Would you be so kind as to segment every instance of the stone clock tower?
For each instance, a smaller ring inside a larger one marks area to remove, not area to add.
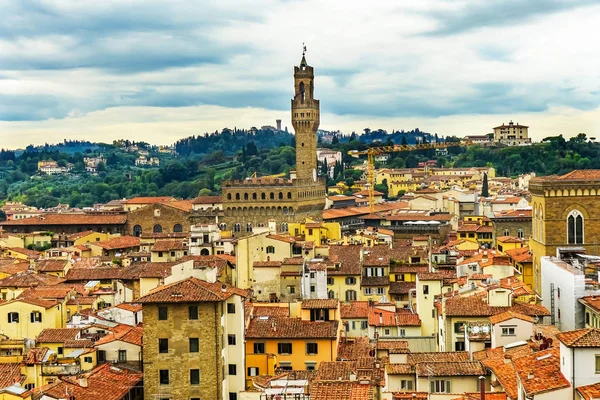
[[[316,134],[320,121],[320,109],[319,100],[314,99],[314,72],[313,68],[307,64],[304,53],[300,65],[294,67],[294,81],[295,95],[291,102],[292,122],[295,131],[296,139],[296,164],[297,178],[302,182],[316,182],[317,164],[316,154],[317,146],[317,138]]]
[[[270,220],[277,222],[277,231],[286,232],[288,222],[303,222],[306,218],[321,219],[325,203],[325,177],[318,177],[317,164],[317,139],[316,134],[320,120],[320,110],[319,101],[314,98],[314,70],[307,63],[304,54],[299,66],[294,67],[294,97],[291,102],[291,118],[296,137],[296,173],[288,178],[261,178],[253,177],[242,180],[222,181],[223,208],[224,216],[219,220],[224,230],[231,230],[236,237],[252,234],[253,228],[267,226]]]

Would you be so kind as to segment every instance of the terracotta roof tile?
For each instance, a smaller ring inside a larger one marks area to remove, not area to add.
[[[19,363],[0,363],[0,388],[5,388],[12,385],[16,383],[20,384],[24,382],[25,376],[21,374],[21,368]]]
[[[484,399],[482,400],[507,400],[507,393],[488,392],[484,394]],[[480,400],[481,398],[481,394],[479,393],[465,393],[461,396],[453,399],[451,400]]]
[[[562,180],[600,180],[600,170],[596,169],[597,170],[574,170],[568,173],[561,176],[556,177],[555,179]]]
[[[292,257],[288,258],[284,258],[282,262],[282,265],[303,265],[304,261],[305,260],[301,257]]]
[[[223,203],[223,201],[222,196],[199,196],[192,200],[193,205],[194,204],[219,204]]]
[[[446,305],[445,314],[449,316],[492,316],[507,311],[517,312],[529,316],[545,316],[549,315],[549,311],[544,306],[513,301],[511,307],[490,306],[479,296],[469,296],[463,297],[457,296],[446,299]]]
[[[32,365],[41,363],[49,350],[47,347],[35,347],[29,349],[27,353],[23,357],[23,363],[26,365]]]
[[[507,321],[514,318],[524,321],[532,323],[535,321],[532,317],[521,314],[517,312],[511,311],[507,311],[491,316],[489,319],[492,324],[496,324]]]
[[[335,264],[339,263],[339,269],[331,268],[328,269],[328,275],[361,275],[360,253],[363,246],[357,245],[331,245],[329,252],[329,261]]]
[[[289,307],[282,307],[269,305],[263,306],[265,305],[256,305],[256,303],[252,303],[246,308],[251,308],[252,314],[255,317],[265,316],[276,317],[289,317]]]
[[[579,302],[595,311],[600,312],[600,296],[587,296],[579,299]]]
[[[301,306],[302,309],[337,309],[339,303],[337,299],[308,299],[302,301]]]
[[[65,348],[92,348],[94,347],[94,343],[92,340],[88,339],[78,339],[76,340],[64,340],[63,344]]]
[[[163,252],[179,250],[187,250],[187,242],[180,240],[160,239],[162,240],[157,240],[150,250],[153,252]]]
[[[356,382],[343,381],[329,382],[324,382],[323,381],[313,383],[310,387],[311,397],[310,395],[311,400],[373,400],[374,392],[374,387],[369,384],[363,384]]]
[[[449,376],[477,376],[486,375],[486,372],[480,362],[474,361],[461,361],[459,362],[428,362],[416,364],[416,374],[419,376],[432,376],[436,377]]]
[[[143,329],[138,327],[131,327],[130,329],[117,332],[107,335],[95,342],[95,346],[97,346],[116,341],[119,341],[139,346],[142,346],[143,340]]]
[[[44,274],[38,274],[31,271],[27,271],[25,272],[12,275],[0,280],[0,287],[26,287],[48,285],[53,285],[64,282],[64,279],[55,276]]]
[[[166,206],[174,208],[179,209],[179,210],[188,212],[192,210],[194,204],[192,200],[178,200],[176,201],[172,201],[161,203]]]
[[[393,375],[414,375],[415,373],[415,366],[410,364],[404,363],[391,363],[386,365],[386,370],[388,374]]]
[[[59,272],[64,270],[67,264],[67,260],[39,260],[35,266],[35,270],[39,272]]]
[[[104,241],[90,243],[90,245],[98,246],[106,250],[116,250],[134,248],[140,246],[140,238],[132,236],[122,236],[114,238]]]
[[[389,294],[393,295],[396,294],[408,294],[411,289],[415,289],[416,287],[416,282],[390,282],[390,285]]]
[[[253,263],[253,267],[256,268],[263,268],[268,267],[272,268],[274,267],[276,268],[281,266],[283,262],[279,261],[256,261]]]
[[[511,249],[505,251],[505,252],[510,258],[516,262],[522,263],[525,262],[532,262],[532,255],[529,247],[521,247],[523,248]]]
[[[124,269],[120,267],[106,267],[102,267],[90,268],[73,268],[68,271],[65,278],[68,282],[77,282],[84,281],[114,279],[118,279],[122,278],[123,271]]]
[[[339,348],[338,355],[337,359],[341,361],[346,360],[356,360],[360,358],[368,357],[372,356],[371,350],[374,350],[374,345],[370,341],[368,337],[357,337],[352,339],[348,338],[340,342]]]
[[[566,388],[571,385],[562,374],[560,370],[560,349],[555,347],[550,349],[537,352],[529,356],[525,356],[514,360],[515,368],[527,397],[532,397],[536,394]]]
[[[392,400],[425,400],[429,399],[429,393],[427,392],[414,392],[411,391],[407,392],[401,392],[403,393],[397,392],[393,393],[393,395]]]
[[[421,322],[418,314],[414,314],[409,312],[392,312],[387,310],[376,308],[372,308],[369,313],[368,320],[369,325],[374,326],[420,326]]]
[[[211,283],[193,277],[154,289],[144,296],[137,299],[137,303],[170,303],[193,302],[219,302],[224,301],[234,295],[239,295],[247,298],[247,291],[240,289],[218,282]]]
[[[77,339],[80,334],[81,329],[77,328],[48,328],[43,330],[42,330],[36,339],[36,343],[63,343],[67,340],[73,340]]]
[[[8,259],[4,260],[0,260],[0,273],[5,273],[3,274],[11,275],[24,272],[29,270],[30,265],[30,261],[18,261],[15,259]]]
[[[158,197],[135,197],[125,201],[125,204],[141,204],[141,205],[161,203],[173,201],[176,201],[176,199],[170,196],[160,196]]]
[[[73,396],[74,400],[100,399],[105,400],[119,400],[126,396],[128,392],[142,381],[142,373],[124,368],[117,368],[107,363],[96,367],[94,370],[77,376],[68,377],[53,383],[36,388],[31,391],[35,394],[43,393],[54,398],[61,398]],[[80,386],[77,378],[82,377],[87,379],[87,387]]]
[[[586,328],[565,332],[557,333],[556,338],[561,342],[568,347],[591,348],[600,347],[600,329],[594,328]]]
[[[122,225],[126,223],[127,219],[127,214],[46,214],[40,217],[34,217],[16,220],[6,221],[0,223],[1,226],[17,226],[21,225],[25,226],[30,225]]]
[[[584,399],[582,400],[592,400],[600,398],[600,382],[592,384],[578,387],[577,390],[582,398]]]
[[[298,318],[261,317],[256,317],[250,320],[246,329],[246,338],[335,338],[337,335],[338,321],[322,321],[314,322],[302,320]]]
[[[493,373],[504,390],[511,399],[518,399],[518,393],[517,374],[513,363],[505,360],[503,356],[499,358],[491,359],[486,359],[482,361],[483,365]]]
[[[132,312],[138,312],[142,311],[142,308],[141,304],[133,303],[121,303],[113,307]]]
[[[465,362],[470,360],[468,352],[423,352],[421,353],[409,353],[407,357],[407,363],[413,365],[421,363],[436,363],[440,362],[445,363],[450,363]]]
[[[369,306],[367,301],[354,301],[350,302],[342,302],[340,305],[340,314],[342,319],[351,319],[368,318],[369,310]]]

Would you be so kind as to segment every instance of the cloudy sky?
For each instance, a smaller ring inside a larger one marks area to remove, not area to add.
[[[316,70],[315,95],[321,100],[323,129],[349,132],[367,127],[374,129],[419,129],[444,135],[483,134],[509,119],[530,126],[534,140],[561,133],[568,137],[581,132],[600,138],[600,51],[598,46],[600,10],[599,0],[384,0],[370,1],[338,0],[142,0],[0,0],[0,147],[13,147],[72,139],[103,141],[124,138],[170,144],[179,138],[227,127],[271,126],[278,117],[289,125],[293,65],[300,62],[303,41],[308,46],[307,59]]]

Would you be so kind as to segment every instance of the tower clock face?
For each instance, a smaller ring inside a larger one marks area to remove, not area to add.
[[[313,181],[316,182],[317,178],[317,174],[316,169],[313,168],[312,172],[313,176]]]

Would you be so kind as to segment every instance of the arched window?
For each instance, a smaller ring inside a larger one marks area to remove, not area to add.
[[[133,228],[133,236],[138,237],[140,237],[142,233],[142,227],[139,225],[135,225]]]
[[[517,237],[521,239],[524,239],[524,233],[523,229],[518,229],[517,233]]]
[[[220,223],[219,226],[220,230],[224,230],[223,231],[227,229],[227,224],[225,223]]]
[[[285,233],[286,232],[288,231],[288,224],[284,222],[284,223],[281,224],[281,232]]]
[[[568,244],[584,244],[584,225],[583,216],[578,210],[574,210],[567,216],[567,240]]]
[[[261,193],[261,199],[264,200],[266,199],[266,194],[265,193]]]
[[[231,193],[228,193],[227,195],[227,199],[230,200],[232,199],[232,197]]]
[[[252,232],[252,225],[251,223],[247,223],[246,226],[246,232]]]
[[[288,207],[286,206],[284,206],[283,209],[283,214],[286,215],[289,213]]]
[[[510,232],[509,229],[505,229],[504,232],[504,236],[510,236]]]
[[[253,193],[252,195],[252,199],[255,200],[257,199],[257,193]]]
[[[241,225],[238,223],[237,222],[234,226],[234,232],[241,232]]]
[[[205,248],[201,250],[200,255],[205,256],[206,256],[210,255],[209,250]]]
[[[160,224],[156,224],[155,226],[154,224],[153,231],[155,233],[162,233],[162,226]]]
[[[282,192],[279,192],[278,197],[281,201],[284,197]]]
[[[241,194],[237,193],[236,193],[235,197],[236,195],[236,200],[240,200],[240,195]]]
[[[248,193],[244,193],[244,200],[248,200]]]
[[[289,192],[287,194],[287,199],[292,199],[292,194],[293,193]]]
[[[275,199],[275,196],[273,192],[271,192],[270,195],[270,199],[273,200]]]
[[[173,232],[182,232],[182,225],[180,224],[175,224],[173,228]]]

